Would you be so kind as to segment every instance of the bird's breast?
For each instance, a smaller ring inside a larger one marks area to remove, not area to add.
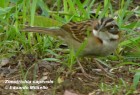
[[[81,53],[82,56],[105,56],[110,54],[114,52],[117,47],[118,43],[118,41],[112,41],[114,42],[110,41],[103,41],[102,43],[94,42],[96,41],[92,42],[91,41],[90,43],[91,39],[87,44],[86,46]]]

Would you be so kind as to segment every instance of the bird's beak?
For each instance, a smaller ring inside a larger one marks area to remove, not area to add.
[[[98,30],[99,33],[103,27],[103,25],[101,25]]]

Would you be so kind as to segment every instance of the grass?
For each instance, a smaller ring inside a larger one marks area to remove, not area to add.
[[[78,0],[63,0],[63,5],[61,0],[55,0],[55,4],[50,7],[45,4],[43,0],[33,0],[32,2],[24,0],[12,0],[4,1],[6,0],[1,0],[0,7],[0,53],[1,53],[0,57],[1,61],[4,58],[9,58],[21,52],[25,54],[28,53],[34,54],[40,58],[41,59],[46,60],[50,62],[59,62],[66,65],[71,71],[73,68],[73,64],[77,63],[75,62],[76,58],[74,52],[70,50],[70,54],[63,55],[59,55],[58,52],[62,52],[62,51],[59,47],[63,42],[59,41],[57,38],[49,37],[51,36],[29,33],[28,34],[20,32],[24,25],[28,22],[28,25],[34,26],[51,27],[58,27],[70,21],[81,21],[86,20],[91,18],[92,7],[96,4],[97,0],[86,0],[82,3]],[[140,66],[139,65],[136,61],[132,62],[129,61],[136,60],[136,58],[140,59],[140,33],[135,30],[136,28],[140,27],[140,19],[132,21],[129,21],[131,16],[135,14],[136,15],[140,16],[140,11],[138,10],[131,11],[130,6],[132,4],[132,0],[120,0],[119,3],[118,9],[114,9],[114,8],[110,0],[104,0],[103,5],[100,2],[98,5],[95,13],[96,15],[91,19],[97,18],[101,18],[110,16],[111,17],[117,17],[116,20],[119,26],[120,30],[125,31],[126,31],[124,35],[124,40],[120,42],[119,46],[116,52],[116,55],[113,55],[115,58],[117,54],[117,60],[119,59],[123,59],[121,63],[118,64],[118,66],[128,65],[128,64],[132,66],[136,65]],[[122,79],[122,83],[115,84],[114,86],[110,85],[106,85],[105,83],[101,83],[100,88],[102,91],[106,91],[111,90],[112,94],[116,93],[122,88],[128,84]],[[133,89],[136,89],[140,79],[140,71],[138,70],[133,70],[134,74],[133,85]],[[37,12],[36,14],[38,8],[41,8],[42,12],[38,17]],[[129,95],[129,93],[133,93],[134,92],[129,89],[127,89],[127,94],[125,95]],[[50,55],[54,57],[47,58],[44,56],[50,56]],[[133,52],[128,52],[131,51]]]

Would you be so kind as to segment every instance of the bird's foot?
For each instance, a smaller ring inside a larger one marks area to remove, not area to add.
[[[94,58],[96,59],[94,59],[97,66],[99,68],[103,71],[104,74],[101,75],[104,75],[109,78],[113,80],[114,80],[116,76],[111,73],[104,68],[100,63],[102,63],[102,61],[98,59]],[[110,67],[106,65],[107,68],[110,69]]]
[[[77,58],[77,62],[82,72],[82,73],[86,78],[90,79],[94,79],[96,78],[92,76],[86,73],[86,72],[81,64]]]

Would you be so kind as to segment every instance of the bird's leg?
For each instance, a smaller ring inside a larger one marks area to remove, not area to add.
[[[94,59],[94,60],[98,68],[100,68],[105,74],[105,76],[114,80],[115,79],[111,76],[115,76],[113,75],[109,72],[106,70],[105,69],[101,64],[100,65],[101,61],[99,59],[95,58]],[[107,66],[105,66],[109,68],[111,67]],[[100,62],[100,63],[99,63],[99,62]]]
[[[77,58],[77,62],[82,72],[85,77],[95,79],[95,78],[88,74],[86,72],[78,59]]]
[[[108,73],[102,65],[100,64],[98,59],[94,58],[94,60],[98,68],[99,68],[103,71],[107,73]]]

